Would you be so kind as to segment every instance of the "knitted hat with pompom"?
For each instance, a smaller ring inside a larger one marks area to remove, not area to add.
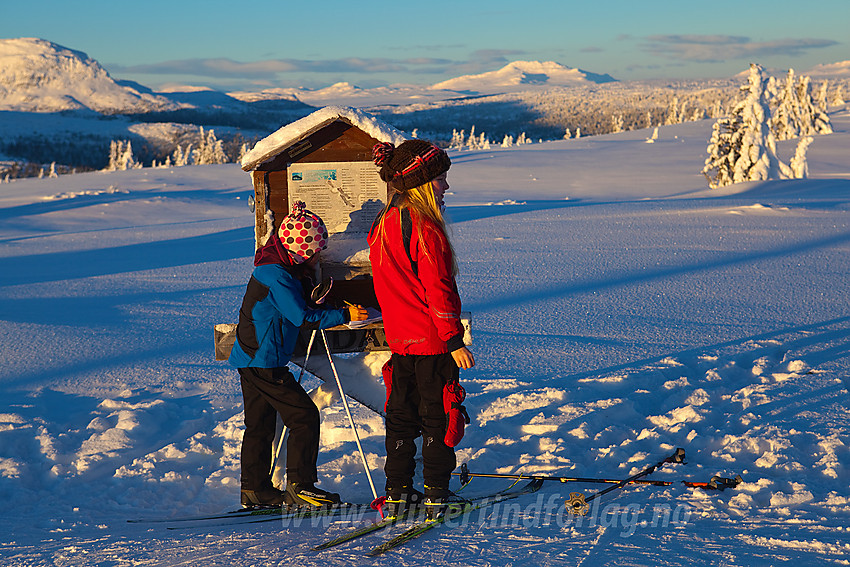
[[[423,185],[444,173],[450,168],[451,162],[446,152],[431,143],[424,140],[415,139],[405,141],[396,147],[387,142],[376,144],[373,148],[373,160],[380,168],[379,176],[397,191],[402,192]]]
[[[320,217],[307,209],[304,201],[295,201],[292,206],[291,213],[282,220],[278,233],[281,242],[295,264],[300,264],[307,261],[314,255],[327,247],[328,239],[328,233],[324,223]]]

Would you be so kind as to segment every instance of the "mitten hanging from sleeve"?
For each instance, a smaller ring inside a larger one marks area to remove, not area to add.
[[[445,444],[450,447],[455,447],[461,440],[464,434],[465,425],[471,423],[466,408],[461,404],[465,400],[466,394],[465,389],[460,385],[458,381],[451,381],[444,386],[443,393],[443,398],[444,410],[446,414],[447,425],[446,429]]]

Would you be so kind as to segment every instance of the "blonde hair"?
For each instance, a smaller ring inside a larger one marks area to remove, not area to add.
[[[444,217],[435,197],[432,182],[431,181],[398,194],[396,203],[399,209],[407,209],[424,219],[431,221],[444,235],[450,251],[452,276],[456,276],[458,272],[455,252],[452,244],[448,236],[448,232]],[[425,255],[430,257],[430,252],[424,244],[423,233],[423,222],[415,223],[417,228],[417,238]],[[382,236],[386,215],[383,214],[377,227],[378,234]],[[390,209],[389,203],[384,212]]]

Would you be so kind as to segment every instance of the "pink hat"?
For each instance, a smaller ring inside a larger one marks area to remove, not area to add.
[[[328,233],[324,223],[319,216],[306,209],[304,201],[295,201],[292,206],[292,212],[282,220],[278,233],[281,242],[293,261],[297,264],[301,264],[323,249],[327,248],[328,238]]]

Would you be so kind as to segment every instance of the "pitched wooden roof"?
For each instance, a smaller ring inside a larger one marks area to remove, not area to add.
[[[278,155],[327,125],[340,120],[360,129],[380,142],[390,142],[397,145],[407,139],[402,132],[361,110],[349,107],[335,106],[329,106],[320,109],[305,117],[286,125],[257,143],[241,160],[242,170],[249,171],[255,170],[260,165],[274,158]]]

